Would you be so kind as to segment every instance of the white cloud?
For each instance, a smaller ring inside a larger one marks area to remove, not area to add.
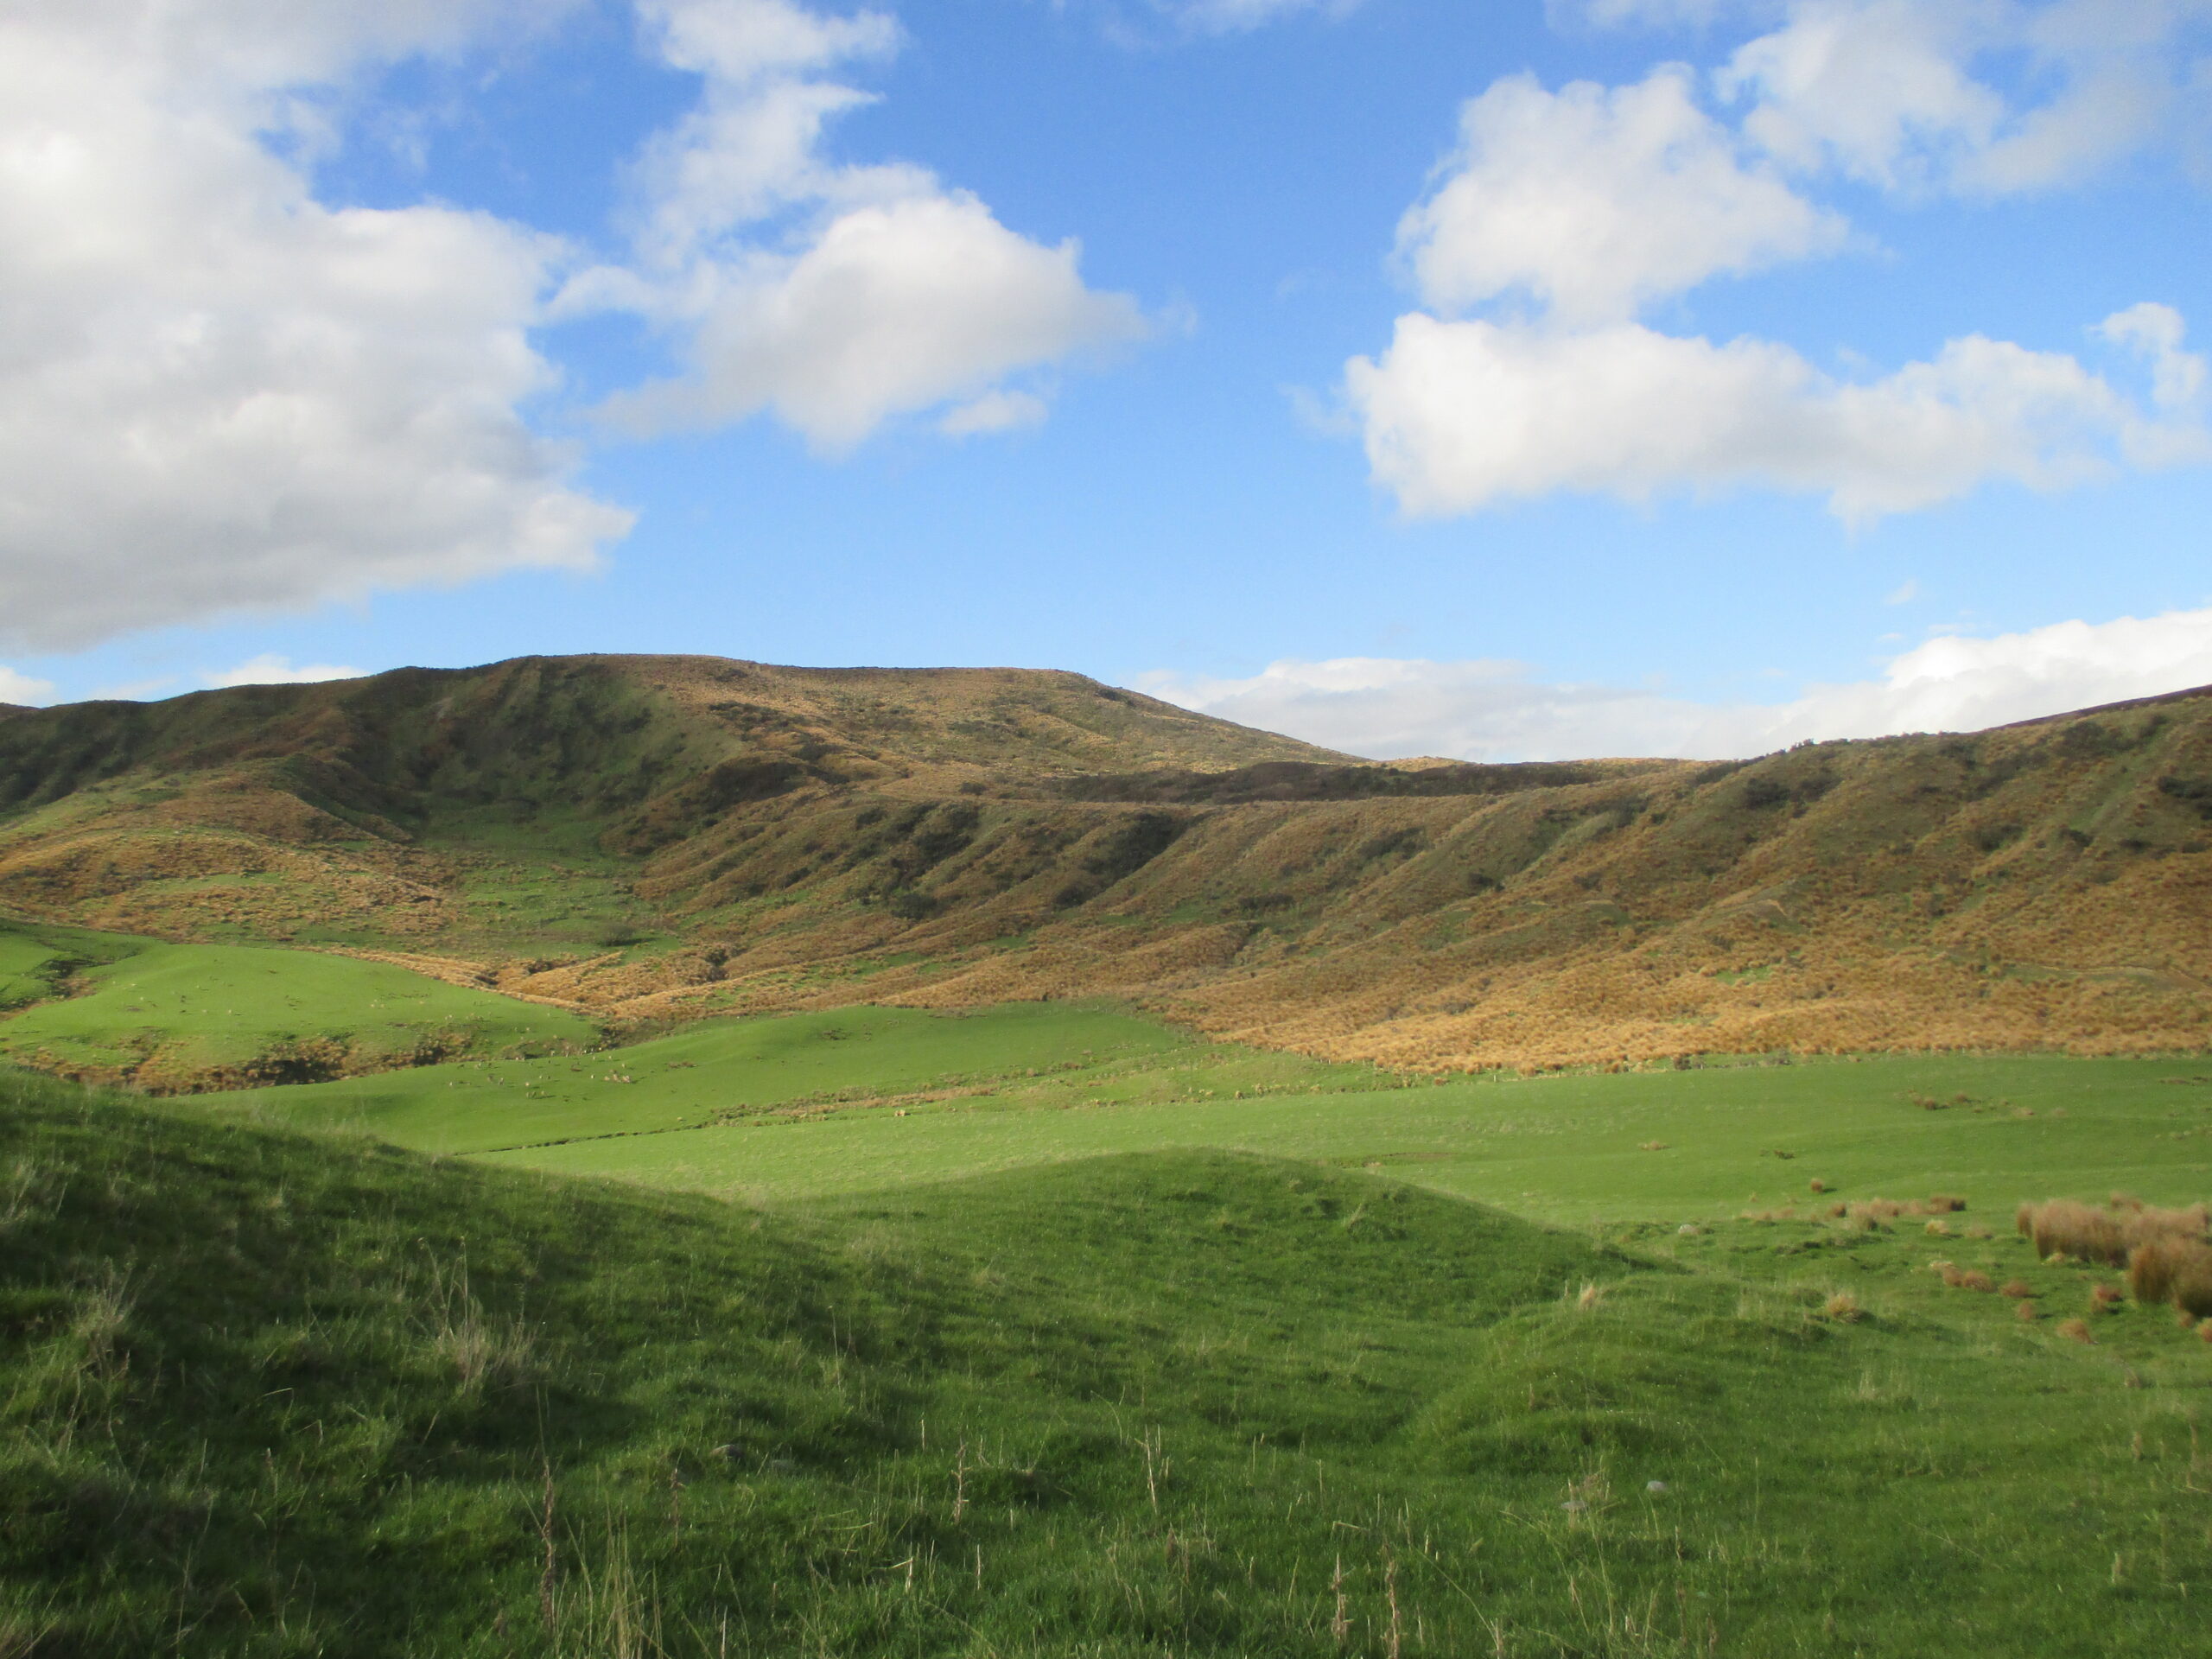
[[[608,400],[603,414],[633,432],[722,423],[770,411],[823,452],[849,450],[892,417],[959,404],[940,425],[955,435],[998,429],[976,412],[1041,411],[1039,394],[1004,388],[1007,378],[1143,335],[1147,325],[1132,300],[1085,287],[1073,240],[1047,246],[1009,230],[979,200],[916,167],[833,165],[819,153],[825,123],[868,96],[819,76],[847,59],[889,51],[897,31],[877,13],[827,20],[780,0],[648,0],[664,57],[703,76],[701,107],[650,144],[635,173],[640,204],[636,269],[586,273],[563,299],[566,311],[611,306],[642,312],[670,331],[687,372]]]
[[[287,120],[289,88],[341,75],[364,57],[450,46],[506,6],[338,8],[97,0],[68,7],[13,8],[0,23],[0,637],[45,648],[78,646],[129,628],[534,566],[586,567],[629,517],[565,486],[571,456],[531,434],[518,408],[553,380],[526,338],[556,248],[544,238],[488,217],[442,207],[328,210],[257,135]]]
[[[1081,283],[1073,243],[1049,249],[1007,230],[972,196],[932,191],[842,213],[798,257],[757,255],[715,268],[692,344],[695,373],[609,401],[609,418],[638,429],[734,421],[768,409],[825,452],[851,448],[891,416],[987,394],[1004,375],[1143,332],[1142,318],[1126,298],[1092,293]],[[1042,411],[1034,394],[1009,394],[968,410]],[[992,429],[954,416],[945,429],[962,433]]]
[[[2202,0],[2060,0],[2037,4],[2012,0],[1796,0],[1780,27],[1744,45],[1716,79],[1726,95],[1751,101],[1745,133],[1791,165],[1808,170],[1827,166],[1885,188],[2002,194],[2077,182],[2133,151],[2173,138],[2191,59],[2189,36],[2212,12]]]
[[[1249,680],[1217,680],[1160,673],[1141,677],[1141,689],[1183,706],[1378,759],[1420,753],[1484,761],[1657,755],[1729,759],[1769,752],[1798,741],[1873,736],[1906,732],[1970,730],[2212,683],[2212,608],[2094,624],[2076,620],[1988,639],[1938,637],[1889,661],[1878,680],[1813,686],[1785,704],[1703,703],[1633,687],[1540,683],[1520,663],[1348,658],[1320,663],[1279,662]]]
[[[1499,80],[1462,110],[1462,148],[1447,163],[1448,177],[1401,223],[1400,245],[1430,309],[1450,314],[1515,291],[1528,293],[1565,324],[1624,320],[1650,300],[1686,290],[1720,273],[1738,274],[1835,250],[1847,234],[1844,220],[1803,200],[1771,171],[1748,161],[1737,137],[1697,107],[1688,70],[1670,66],[1639,84],[1610,89],[1578,81],[1553,94],[1526,74]]]
[[[53,683],[32,677],[3,665],[0,665],[0,704],[28,705],[42,703],[52,696],[56,688]]]
[[[226,671],[203,674],[202,684],[212,689],[252,685],[310,683],[361,677],[365,671],[351,667],[329,664],[293,665],[286,657],[266,652]]]
[[[1227,33],[1249,29],[1294,15],[1316,12],[1338,17],[1356,9],[1361,0],[1154,0],[1186,25],[1207,32]]]
[[[1049,407],[1042,398],[1024,391],[995,390],[950,411],[938,423],[939,429],[949,435],[960,436],[1007,431],[1042,423],[1048,416]]]
[[[1379,360],[1356,359],[1347,366],[1347,394],[1363,420],[1373,475],[1417,517],[1462,513],[1565,489],[1641,500],[1675,487],[1711,493],[1751,485],[1826,495],[1834,512],[1853,521],[1933,505],[1997,478],[2049,489],[2100,476],[2121,461],[2144,466],[2212,459],[2212,437],[2188,410],[2148,415],[2073,358],[1974,336],[1949,342],[1936,358],[1868,383],[1836,382],[1780,344],[1744,339],[1724,345],[1663,334],[1634,324],[1565,334],[1478,321],[1444,321],[1418,313],[1400,318],[1393,344]]]

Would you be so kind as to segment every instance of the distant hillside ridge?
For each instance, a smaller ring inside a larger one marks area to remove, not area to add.
[[[809,670],[681,657],[555,658],[36,711],[0,722],[0,903],[32,917],[162,937],[330,945],[639,1022],[871,1001],[947,1007],[1046,996],[1119,995],[1220,1037],[1420,1071],[1609,1065],[1720,1053],[1947,1048],[2200,1051],[2212,1038],[2212,694],[2202,690],[1977,733],[1805,744],[1751,761],[1363,762],[1065,674],[1014,670]]]

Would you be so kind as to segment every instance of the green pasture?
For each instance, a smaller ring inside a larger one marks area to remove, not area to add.
[[[1811,1202],[1810,1180],[1822,1180],[1827,1201],[1957,1192],[1981,1211],[2062,1192],[2098,1197],[2117,1187],[2156,1201],[2184,1202],[2212,1192],[2212,1074],[2172,1060],[1886,1057],[1865,1060],[1497,1080],[1284,1094],[1187,1090],[1173,1100],[1116,1098],[1103,1083],[1077,1098],[1033,1103],[1007,1096],[912,1103],[903,1115],[863,1105],[804,1118],[755,1114],[723,1125],[533,1146],[493,1154],[499,1162],[755,1200],[886,1190],[912,1183],[1137,1151],[1214,1148],[1363,1168],[1541,1219],[1579,1223],[1594,1218],[1699,1220]],[[1182,1078],[1205,1077],[1202,1047],[1189,1056]],[[715,1098],[701,1077],[701,1108]],[[1915,1096],[1945,1103],[1930,1111]]]
[[[356,1062],[391,1062],[426,1049],[485,1052],[594,1043],[597,1029],[582,1017],[477,989],[446,984],[390,965],[308,951],[135,940],[130,955],[83,969],[84,994],[37,1003],[0,1022],[0,1058],[69,1070],[138,1070],[184,1080],[204,1070],[236,1066],[303,1043],[329,1041],[346,1045]],[[42,947],[35,932],[8,930],[0,938],[25,957]]]
[[[1040,1002],[950,1011],[861,1007],[773,1018],[702,1022],[664,1038],[582,1057],[430,1066],[372,1077],[219,1096],[219,1102],[299,1126],[348,1128],[424,1150],[459,1153],[650,1136],[720,1119],[788,1122],[775,1109],[827,1113],[848,1110],[891,1124],[898,1110],[925,1110],[948,1096],[1004,1109],[1056,1113],[1079,1107],[1232,1096],[1237,1092],[1372,1086],[1379,1074],[1369,1067],[1329,1065],[1292,1056],[1211,1043],[1103,1003]]]
[[[1554,1229],[1370,1172],[1212,1150],[1126,1154],[757,1208],[275,1130],[190,1103],[149,1104],[0,1074],[0,1637],[21,1655],[635,1659],[1768,1659],[1793,1655],[2076,1659],[2195,1651],[2212,1581],[2212,1350],[2158,1309],[2099,1314],[2086,1346],[2055,1330],[2103,1274],[2031,1263],[2015,1242],[1728,1221],[1707,1230]],[[2029,1275],[2044,1318],[2022,1323],[2006,1298],[1945,1288],[1926,1266],[1931,1249]]]

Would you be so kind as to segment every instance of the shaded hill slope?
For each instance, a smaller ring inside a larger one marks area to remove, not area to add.
[[[2054,1046],[2101,1052],[2204,1047],[2212,1034],[2212,696],[2195,692],[1981,733],[1808,745],[1747,763],[1619,760],[1507,766],[1364,765],[1066,676],[1007,671],[789,671],[699,658],[531,659],[481,670],[42,711],[0,724],[0,899],[35,915],[176,937],[280,938],[372,950],[430,972],[634,1020],[893,1001],[952,1007],[1046,995],[1124,995],[1220,1036],[1420,1070],[1613,1063],[1726,1051]]]

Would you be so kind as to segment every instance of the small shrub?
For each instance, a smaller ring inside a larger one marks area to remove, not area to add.
[[[1931,1236],[1947,1237],[1950,1236],[1950,1231],[1947,1223],[1938,1218],[1928,1221],[1923,1230]]]
[[[1808,1181],[1808,1191],[1816,1195],[1824,1192],[1827,1189],[1826,1182],[1818,1178],[1814,1178]]]
[[[2032,1288],[2024,1281],[2015,1279],[2008,1281],[1999,1287],[1999,1294],[2012,1299],[2027,1299],[2034,1294]]]
[[[1865,1317],[1864,1310],[1855,1296],[1850,1292],[1843,1291],[1829,1295],[1824,1305],[1824,1312],[1827,1317],[1846,1323],[1856,1322]]]
[[[1980,1293],[1994,1293],[1996,1287],[1989,1275],[1978,1270],[1968,1270],[1960,1274],[1956,1281],[1957,1287]]]
[[[2209,1344],[2212,1344],[2212,1319],[2208,1319],[2199,1323],[2196,1328],[2196,1333],[2200,1339]]]
[[[2092,1287],[2091,1297],[2093,1311],[2101,1312],[2108,1311],[2117,1306],[2124,1299],[2124,1294],[2119,1287],[2100,1282]]]
[[[2056,1328],[2059,1335],[2086,1345],[2094,1345],[2095,1339],[2085,1320],[2077,1318],[2063,1320]]]
[[[2016,1305],[2016,1318],[2023,1322],[2034,1322],[2039,1316],[2037,1307],[2032,1301],[2022,1300]]]

